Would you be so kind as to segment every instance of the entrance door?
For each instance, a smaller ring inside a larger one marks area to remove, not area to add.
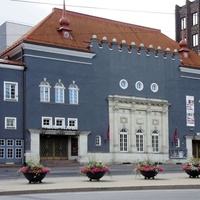
[[[71,156],[78,156],[78,138],[71,138]]]
[[[192,145],[193,157],[196,158],[200,158],[200,140],[192,140]]]
[[[67,145],[68,141],[68,137],[66,136],[48,135],[41,135],[40,140],[40,155],[41,159],[48,160],[46,159],[53,160],[64,160],[68,159]]]

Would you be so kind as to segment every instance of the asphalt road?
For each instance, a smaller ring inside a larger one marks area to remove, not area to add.
[[[36,200],[40,199],[47,200],[52,200],[56,199],[63,200],[69,199],[78,200],[85,200],[83,199],[92,200],[100,200],[104,199],[115,200],[119,200],[123,199],[128,200],[145,200],[149,199],[158,200],[162,199],[163,200],[186,200],[190,199],[195,200],[199,200],[200,192],[198,189],[183,189],[185,190],[179,189],[175,189],[171,190],[139,190],[128,190],[122,191],[124,190],[116,191],[99,191],[91,192],[93,191],[85,192],[74,192],[56,193],[52,193],[32,194],[16,195],[8,196],[10,195],[4,196],[0,196],[0,199],[5,200],[3,199],[10,200],[16,200],[29,199]]]

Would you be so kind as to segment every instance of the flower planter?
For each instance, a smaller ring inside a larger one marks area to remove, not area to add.
[[[98,181],[104,176],[105,172],[94,172],[96,173],[87,172],[86,175],[90,180],[91,182],[92,180],[93,179]]]
[[[42,183],[42,181],[46,175],[48,173],[23,173],[25,177],[29,182],[30,184],[31,182],[36,183],[37,182]]]
[[[141,169],[140,173],[144,176],[144,179],[152,179],[150,178],[154,179],[154,177],[159,173],[156,171],[142,171]]]
[[[197,170],[185,170],[185,171],[189,176],[189,178],[197,178],[195,177],[199,178],[200,172]]]

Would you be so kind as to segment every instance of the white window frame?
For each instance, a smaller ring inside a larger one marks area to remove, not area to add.
[[[44,117],[46,116],[42,117],[42,128],[52,128],[52,117]],[[49,120],[49,124],[47,125],[48,124],[44,124],[44,120]]]
[[[144,85],[141,81],[137,81],[135,84],[135,88],[139,91],[142,91],[144,89]]]
[[[198,34],[194,34],[193,36],[192,34],[192,41],[193,47],[194,47],[198,46]]]
[[[182,17],[184,18],[181,18],[181,30],[187,29],[186,28],[186,17]]]
[[[15,117],[5,117],[5,129],[11,129],[16,130],[17,128],[17,118]],[[9,122],[9,120],[10,120],[13,122],[9,125],[8,121]]]
[[[55,117],[55,127],[58,128],[64,129],[65,127],[65,118]],[[62,122],[62,125],[57,125],[57,122],[60,121]]]
[[[192,22],[193,26],[198,24],[198,13],[196,12],[192,14]]]
[[[156,93],[157,92],[159,88],[157,83],[152,83],[150,87],[152,92]]]
[[[5,146],[5,139],[0,139],[0,146]]]
[[[5,148],[0,148],[0,152],[1,150],[2,152],[3,157],[0,156],[0,159],[5,159]],[[0,154],[1,156],[1,151]]]
[[[175,146],[176,148],[180,147],[180,140],[181,139],[177,138],[177,142],[175,142]]]
[[[22,148],[15,148],[15,158],[18,159],[22,158]],[[19,152],[18,153],[18,151],[19,151]]]
[[[73,81],[71,85],[70,85],[68,89],[69,91],[69,103],[72,104],[78,104],[79,102],[79,91],[78,93],[79,89],[78,87],[75,83],[75,81]]]
[[[137,152],[144,152],[144,134],[142,130],[140,128],[136,133],[136,144]]]
[[[63,84],[61,83],[61,79],[59,79],[58,84],[57,82],[54,88],[55,88],[55,103],[64,103],[65,99],[65,91],[64,93],[65,88]]]
[[[68,118],[68,124],[67,129],[73,130],[77,130],[78,128],[78,119],[76,118]],[[74,126],[71,125],[72,121],[74,125]]]
[[[9,159],[13,159],[14,157],[14,148],[7,148],[6,151],[6,158]],[[9,152],[9,150],[11,150],[11,155]],[[11,157],[9,157],[9,155],[13,156]]]
[[[123,89],[127,89],[128,88],[128,84],[127,80],[123,79],[121,79],[119,83],[120,87]]]
[[[101,136],[99,135],[98,134],[95,138],[95,142],[96,146],[101,146]]]
[[[158,131],[154,130],[152,133],[152,150],[154,153],[158,153],[159,151],[159,136]]]
[[[123,129],[120,131],[119,137],[120,141],[120,152],[128,152],[128,135],[127,130]]]
[[[4,101],[16,101],[14,102],[18,101],[18,83],[16,82],[11,82],[5,81],[4,84]],[[6,90],[8,89],[9,91]]]
[[[50,90],[51,86],[50,85],[47,81],[45,77],[44,80],[40,83],[39,88],[40,86],[40,101],[43,102],[50,102]]]

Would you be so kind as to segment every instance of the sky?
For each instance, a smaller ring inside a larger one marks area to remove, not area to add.
[[[122,0],[124,1],[116,0],[65,0],[66,10],[68,10],[96,16],[114,20],[144,26],[161,30],[162,33],[175,40],[175,5],[182,6],[186,3],[186,0]],[[50,14],[53,8],[63,8],[63,0],[1,0],[0,13],[0,26],[6,21],[10,21],[34,26],[38,23],[49,14]]]

